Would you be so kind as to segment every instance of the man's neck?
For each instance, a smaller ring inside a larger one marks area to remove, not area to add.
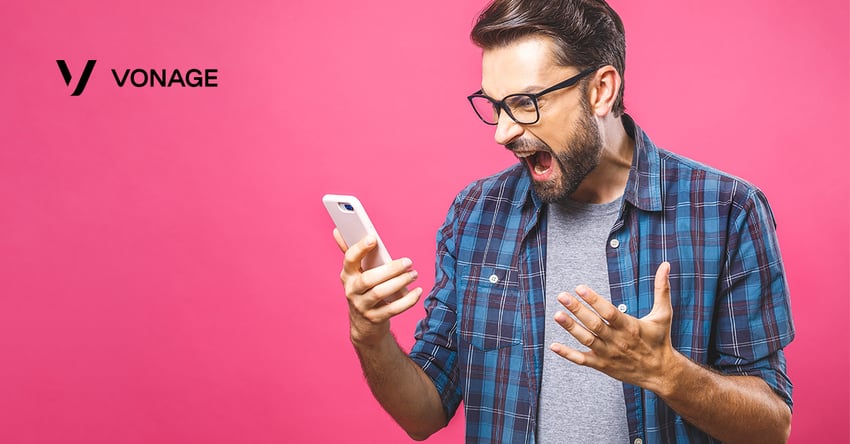
[[[591,203],[607,203],[618,199],[624,192],[633,158],[635,142],[626,132],[621,118],[611,118],[604,121],[600,128],[602,133],[603,147],[598,166],[587,175],[575,192],[571,194],[570,198],[576,201]]]

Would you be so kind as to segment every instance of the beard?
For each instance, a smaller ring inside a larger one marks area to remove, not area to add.
[[[602,149],[602,140],[598,126],[593,121],[586,100],[581,100],[581,114],[566,149],[556,153],[548,144],[540,140],[517,140],[508,144],[507,148],[513,150],[519,148],[529,148],[550,153],[560,172],[560,176],[544,182],[532,181],[533,189],[542,201],[549,203],[556,202],[574,193],[587,175],[599,165]]]

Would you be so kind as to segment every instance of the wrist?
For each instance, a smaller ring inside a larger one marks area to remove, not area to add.
[[[364,326],[352,320],[350,330],[350,340],[356,349],[366,349],[379,347],[390,335],[389,320],[379,325],[371,324]]]
[[[690,379],[688,375],[692,366],[697,365],[688,358],[674,349],[670,357],[664,361],[667,363],[663,365],[658,377],[653,380],[649,387],[645,387],[664,399],[668,399],[675,396],[685,390],[689,390],[687,386]]]

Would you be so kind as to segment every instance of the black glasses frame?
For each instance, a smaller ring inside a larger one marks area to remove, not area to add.
[[[497,100],[484,94],[481,89],[467,97],[470,104],[478,117],[486,124],[494,126],[498,124],[498,119],[503,109],[513,121],[519,124],[528,125],[533,124],[538,122],[540,118],[540,113],[538,101],[539,97],[552,92],[572,86],[589,74],[597,70],[599,68],[588,68],[569,78],[538,93],[520,93],[507,95],[501,100]],[[534,105],[536,118],[533,121],[525,122],[520,121],[514,116],[506,102],[506,101],[514,97],[528,97]],[[496,122],[488,121],[485,117],[480,114],[473,101],[475,98],[482,98],[487,100],[492,104],[495,111]]]

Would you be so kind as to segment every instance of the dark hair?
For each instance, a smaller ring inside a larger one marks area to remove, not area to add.
[[[475,44],[483,49],[489,49],[505,46],[519,39],[532,35],[549,36],[554,42],[556,47],[555,54],[557,63],[564,66],[575,66],[582,69],[612,65],[620,75],[622,81],[617,99],[613,107],[614,116],[620,116],[625,110],[624,102],[625,40],[624,29],[620,16],[603,0],[494,0],[479,16],[469,36]]]

